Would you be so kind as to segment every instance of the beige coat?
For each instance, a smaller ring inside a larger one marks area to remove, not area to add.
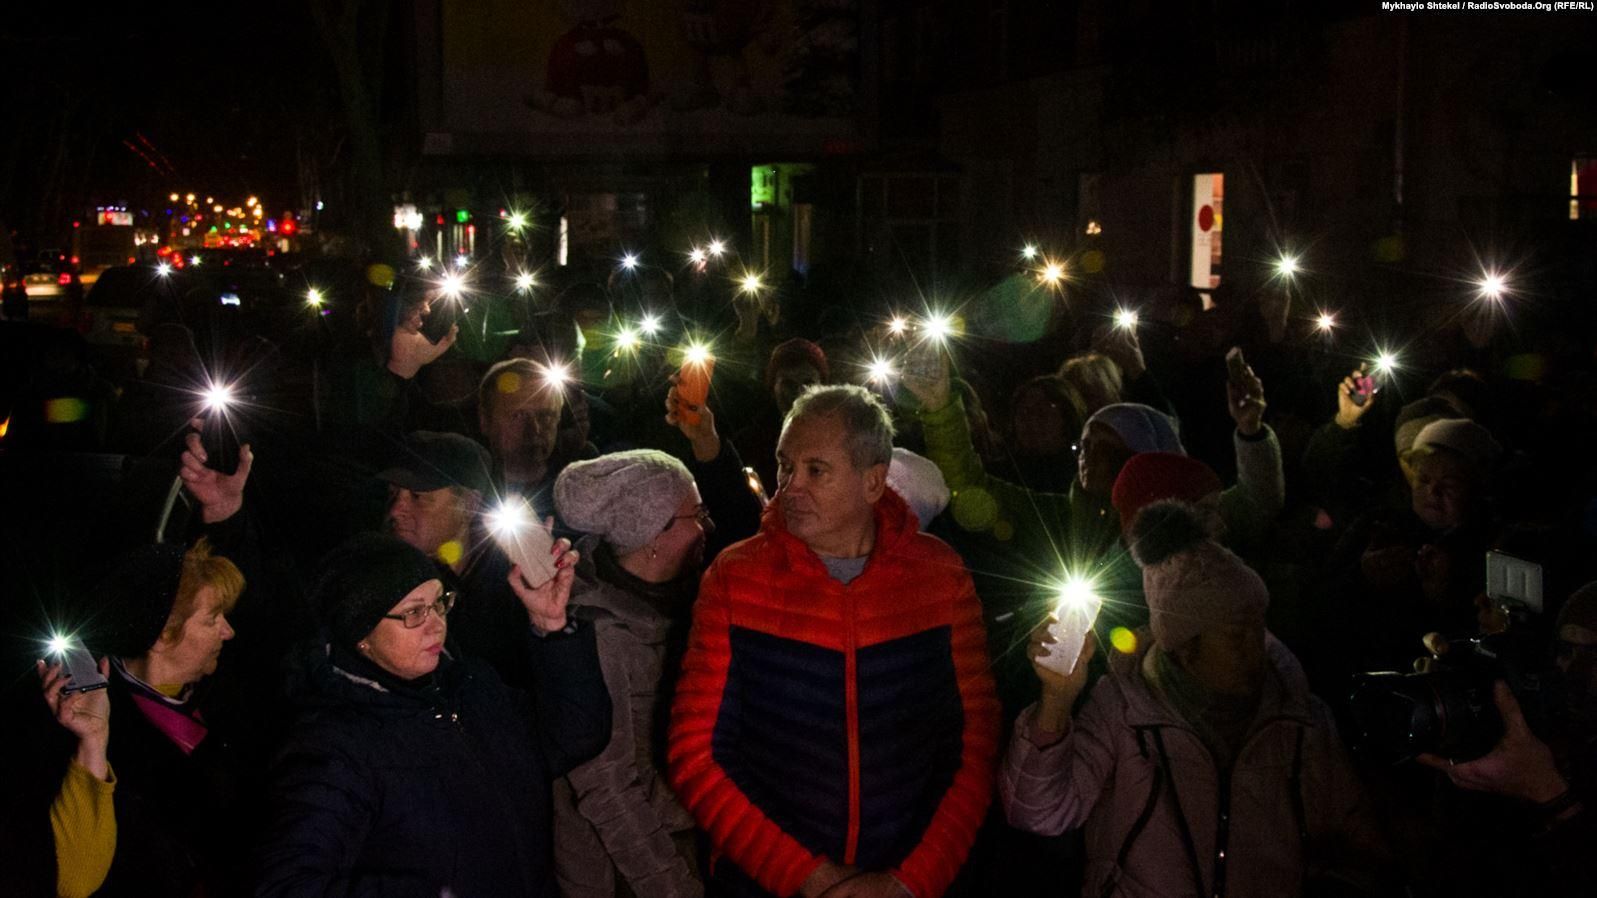
[[[593,559],[597,543],[585,540],[571,602],[595,628],[599,656],[614,710],[611,739],[603,752],[555,783],[555,862],[557,876],[564,898],[611,898],[622,894],[667,898],[696,898],[704,893],[692,860],[694,822],[655,765],[655,735],[663,736],[667,709],[662,700],[662,677],[675,677],[676,670],[666,671],[668,640],[674,626],[687,627],[687,620],[675,622],[656,605],[640,595],[597,578]]]

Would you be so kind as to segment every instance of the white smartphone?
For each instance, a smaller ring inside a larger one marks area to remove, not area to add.
[[[1543,570],[1541,565],[1497,551],[1489,551],[1486,556],[1487,570],[1487,596],[1500,604],[1523,608],[1540,615],[1544,608],[1543,583]]]

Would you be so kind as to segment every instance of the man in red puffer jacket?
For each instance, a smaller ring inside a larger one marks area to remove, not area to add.
[[[731,895],[934,898],[945,891],[968,854],[990,799],[999,716],[977,596],[958,555],[923,532],[905,502],[885,486],[893,436],[890,416],[878,399],[858,386],[833,386],[804,393],[787,417],[777,451],[779,493],[766,512],[760,534],[723,551],[703,578],[675,700],[669,740],[670,776],[679,796],[711,838],[711,888]]]

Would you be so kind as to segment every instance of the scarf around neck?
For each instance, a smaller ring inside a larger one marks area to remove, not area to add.
[[[113,658],[111,666],[127,687],[135,705],[143,716],[185,755],[190,755],[208,737],[208,729],[198,708],[192,704],[193,688],[188,686],[176,697],[169,697],[128,670],[121,658]]]

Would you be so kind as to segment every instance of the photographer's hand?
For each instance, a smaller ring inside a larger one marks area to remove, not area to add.
[[[1438,755],[1427,753],[1418,756],[1419,763],[1445,773],[1453,783],[1461,788],[1516,798],[1537,804],[1549,802],[1567,792],[1569,785],[1557,768],[1551,749],[1531,732],[1517,701],[1506,683],[1499,681],[1494,684],[1494,698],[1504,724],[1504,735],[1487,755],[1472,761],[1456,764]]]

